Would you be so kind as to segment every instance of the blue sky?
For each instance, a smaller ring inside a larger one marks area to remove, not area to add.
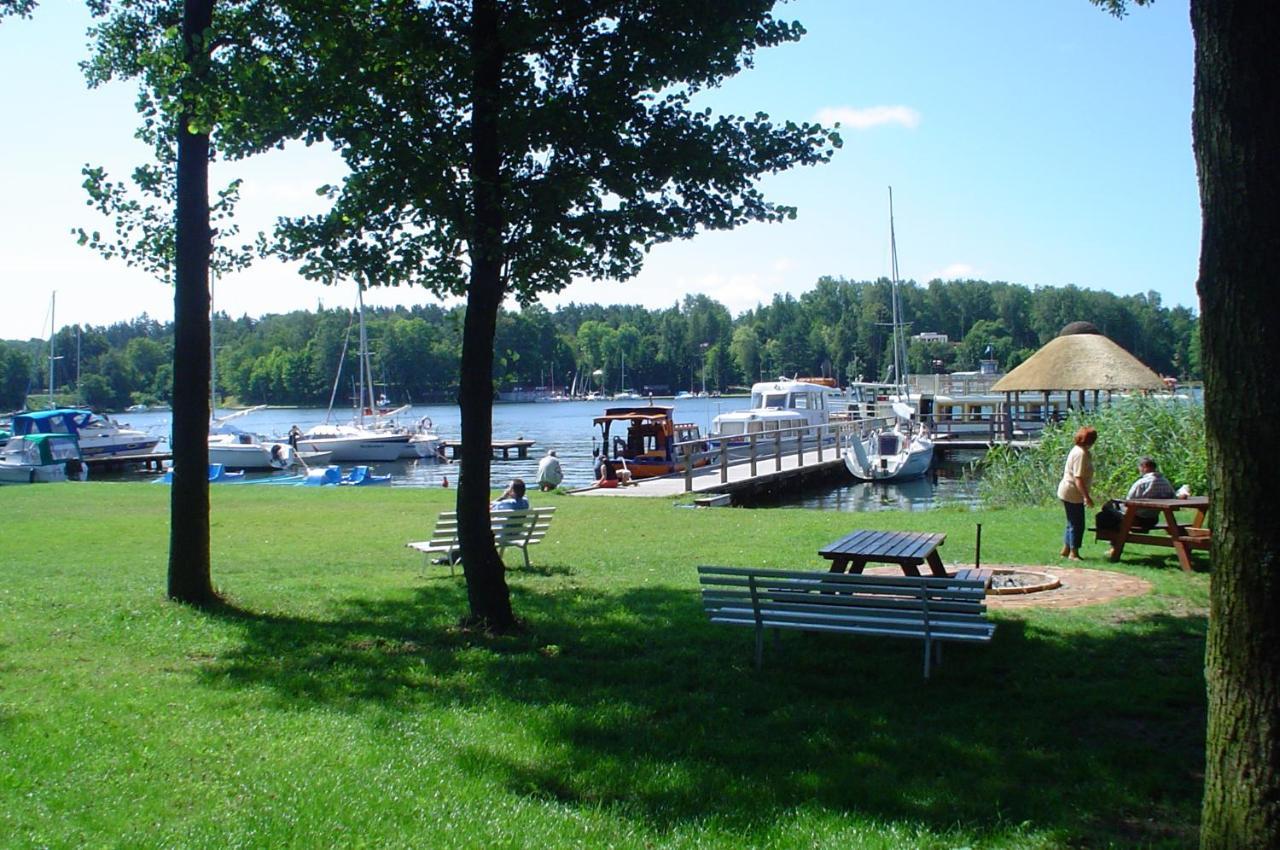
[[[704,292],[738,313],[783,292],[800,294],[823,275],[870,279],[889,274],[887,186],[894,188],[900,274],[916,281],[970,277],[1040,286],[1074,285],[1124,294],[1156,291],[1166,303],[1195,307],[1200,217],[1190,136],[1193,49],[1186,0],[1163,0],[1117,21],[1083,0],[872,2],[868,0],[797,0],[777,6],[777,16],[801,21],[809,32],[800,42],[761,52],[754,67],[703,98],[714,110],[742,114],[764,111],[776,119],[841,121],[845,146],[831,163],[768,178],[763,185],[770,199],[799,207],[798,218],[785,224],[753,225],[654,248],[641,276],[629,282],[580,282],[544,300],[549,306],[570,301],[670,306],[690,292]],[[86,55],[84,4],[45,0],[33,19],[0,22],[0,278],[4,279],[0,339],[39,337],[48,333],[50,293],[57,290],[57,323],[106,324],[145,313],[165,321],[172,317],[172,290],[139,271],[101,259],[72,240],[71,227],[106,228],[85,202],[79,167],[93,162],[122,178],[147,152],[132,139],[134,88],[124,84],[88,91],[75,64]],[[318,211],[314,187],[341,176],[341,165],[329,151],[296,149],[219,167],[214,179],[246,178],[239,218],[245,232],[268,228],[276,215]],[[217,307],[236,316],[353,304],[354,289],[306,282],[287,266],[271,260],[218,282]],[[375,304],[430,303],[435,298],[421,289],[396,288],[369,297]]]

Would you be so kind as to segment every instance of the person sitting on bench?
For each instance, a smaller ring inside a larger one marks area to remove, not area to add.
[[[531,506],[525,496],[526,488],[525,482],[519,478],[513,478],[507,490],[491,506],[491,510],[526,510]]]

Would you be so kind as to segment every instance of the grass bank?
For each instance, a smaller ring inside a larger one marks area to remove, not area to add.
[[[798,510],[684,510],[667,501],[538,497],[560,508],[549,540],[532,550],[535,568],[509,571],[514,601],[528,631],[496,640],[454,628],[466,605],[464,586],[402,545],[425,536],[435,511],[451,508],[451,492],[402,489],[365,491],[219,487],[213,490],[214,575],[229,605],[205,614],[164,601],[168,490],[148,485],[93,484],[0,488],[0,846],[245,847],[1011,847],[1190,846],[1194,841],[1200,799],[1204,710],[1202,663],[1207,575],[1182,575],[1171,553],[1117,568],[1155,582],[1152,595],[1089,608],[999,613],[996,641],[987,647],[952,647],[932,682],[920,680],[918,643],[791,634],[753,671],[749,632],[706,624],[698,604],[694,566],[700,563],[821,568],[817,548],[853,526],[947,531],[944,560],[971,559],[975,521],[983,522],[983,562],[1046,563],[1057,549],[1062,519],[1055,509],[856,514]]]

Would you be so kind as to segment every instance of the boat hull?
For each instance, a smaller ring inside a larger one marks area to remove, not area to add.
[[[844,460],[847,470],[857,479],[871,481],[900,481],[923,477],[932,465],[933,445],[928,439],[917,438],[912,440],[909,447],[895,454],[883,455],[874,452],[874,444],[859,443],[844,452]]]
[[[409,435],[383,435],[356,437],[306,437],[298,440],[297,445],[300,450],[310,452],[331,452],[331,460],[341,462],[391,462],[399,459],[408,446]]]

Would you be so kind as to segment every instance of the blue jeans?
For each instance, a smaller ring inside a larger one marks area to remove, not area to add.
[[[1064,500],[1063,503],[1066,515],[1066,526],[1063,541],[1065,546],[1072,550],[1079,550],[1083,540],[1086,520],[1084,503],[1072,503]]]

